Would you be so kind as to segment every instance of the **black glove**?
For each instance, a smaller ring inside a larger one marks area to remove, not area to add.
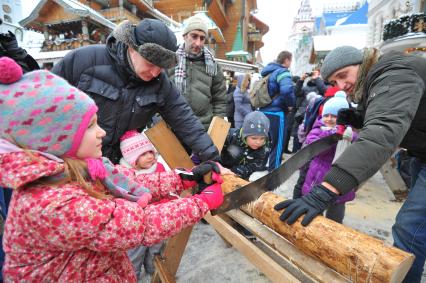
[[[325,186],[319,184],[315,185],[310,193],[300,198],[291,200],[287,200],[279,203],[274,206],[274,209],[278,211],[286,208],[280,217],[280,220],[283,221],[287,220],[287,224],[293,224],[301,215],[306,213],[301,223],[304,226],[308,225],[317,215],[321,213],[333,204],[337,198],[338,195],[324,187]]]
[[[357,129],[361,129],[363,125],[363,117],[360,112],[353,108],[349,108],[345,109],[340,109],[338,112],[336,123],[338,125],[349,125]]]
[[[198,188],[197,193],[201,192],[203,189],[215,182],[212,178],[212,183],[206,183],[203,177],[209,173],[214,172],[218,174],[220,174],[220,169],[217,163],[213,161],[205,161],[198,165],[193,167],[190,172],[188,172],[184,169],[178,169],[176,170],[182,180],[193,181],[197,182],[198,186]]]
[[[8,33],[0,33],[0,43],[3,48],[7,51],[12,52],[16,51],[19,47],[15,36],[10,30]]]
[[[301,187],[296,185],[293,190],[293,195],[292,199],[295,200],[293,199],[297,199],[301,197],[302,197],[302,191]]]

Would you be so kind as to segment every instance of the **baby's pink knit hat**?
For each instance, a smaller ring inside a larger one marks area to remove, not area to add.
[[[155,154],[157,153],[154,147],[147,137],[142,133],[140,133],[134,130],[130,130],[125,133],[121,138],[120,148],[123,156],[124,160],[132,166],[135,166],[136,162],[140,155],[144,154],[146,152],[151,151]]]

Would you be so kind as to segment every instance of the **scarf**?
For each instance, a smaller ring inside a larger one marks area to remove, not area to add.
[[[354,90],[352,95],[350,95],[350,99],[354,101],[356,103],[360,103],[362,99],[364,86],[365,82],[365,78],[367,77],[368,72],[375,63],[377,63],[380,53],[378,49],[372,48],[365,48],[364,51],[363,56],[363,60],[359,68],[359,70],[356,84],[355,85]]]
[[[89,175],[92,180],[100,179],[103,184],[112,195],[119,198],[123,198],[131,201],[141,203],[138,201],[142,198],[146,198],[150,191],[146,188],[131,179],[116,169],[109,159],[104,157],[97,159],[86,159],[88,171],[83,175]],[[0,154],[25,151],[23,149],[8,141],[0,138]],[[29,151],[39,153],[47,158],[63,164],[64,161],[58,157],[50,154],[34,150]],[[52,177],[56,179],[63,179],[65,176],[63,172]]]
[[[176,52],[178,62],[175,68],[175,84],[182,95],[186,92],[186,61],[188,56],[185,50],[185,45],[181,44]],[[204,46],[203,51],[206,68],[206,72],[209,76],[214,77],[217,73],[217,66],[214,60],[213,54]]]

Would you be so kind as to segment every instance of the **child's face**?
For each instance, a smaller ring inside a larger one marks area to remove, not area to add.
[[[265,144],[266,140],[266,137],[264,136],[247,136],[246,138],[246,142],[247,144],[251,149],[255,150],[261,147]]]
[[[333,127],[336,126],[336,122],[337,116],[330,114],[325,114],[327,115],[323,115],[322,119],[325,125],[325,126],[329,127]]]
[[[89,123],[89,125],[85,132],[79,147],[75,156],[81,159],[90,158],[98,158],[102,157],[102,138],[107,134],[97,123],[97,115],[95,114]]]
[[[136,162],[136,167],[139,169],[147,169],[151,167],[156,161],[155,154],[151,151],[149,151],[144,153],[139,156]]]

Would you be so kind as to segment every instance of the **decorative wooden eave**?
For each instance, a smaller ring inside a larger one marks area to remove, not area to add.
[[[208,7],[208,13],[210,17],[214,20],[217,25],[223,29],[229,25],[229,22],[226,16],[224,8],[219,0],[213,0],[209,3],[211,4]]]
[[[146,13],[148,13],[154,9],[153,2],[152,0],[128,0],[128,2],[134,5],[140,10]]]
[[[75,16],[67,19],[62,19],[55,22],[49,22],[49,24],[58,24],[69,21],[74,21],[78,20],[82,18],[88,18],[113,31],[116,25],[104,17],[95,10],[75,0],[41,0],[35,8],[28,17],[20,21],[20,24],[25,27],[33,29],[40,32],[43,32],[43,26],[47,23],[43,19],[43,11],[45,6],[50,4],[55,3],[64,9],[65,12],[69,14]]]
[[[250,22],[254,23],[256,27],[261,33],[263,35],[265,35],[269,30],[269,26],[263,22],[258,18],[252,14],[250,14]]]
[[[188,12],[189,15],[194,11],[204,6],[204,0],[160,0],[158,1],[153,1],[154,8],[160,11],[169,17],[175,18],[182,12]],[[207,12],[209,17],[215,22],[220,29],[226,28],[229,24],[227,19],[222,5],[218,0],[214,0],[207,8]]]
[[[257,9],[257,0],[250,0],[250,6],[251,10],[252,10],[256,11]]]

